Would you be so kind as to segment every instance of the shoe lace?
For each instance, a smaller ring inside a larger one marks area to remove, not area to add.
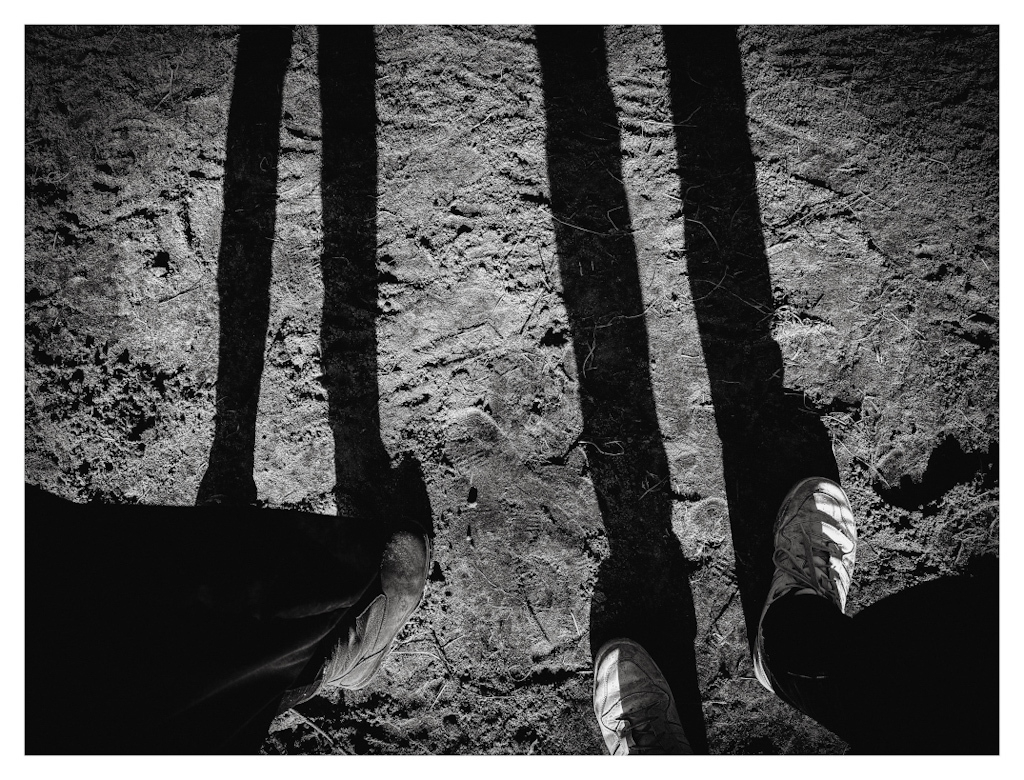
[[[661,748],[662,739],[666,732],[661,723],[661,718],[652,709],[643,712],[620,715],[617,719],[615,731],[620,740],[619,745],[628,748],[634,753],[665,753]]]
[[[819,525],[807,523],[801,525],[799,543],[791,546],[777,547],[773,557],[774,564],[800,584],[823,596],[837,600],[849,590],[850,574],[841,563],[837,566],[830,565],[833,559],[841,561],[844,556],[853,550],[853,543],[836,528],[826,523]],[[815,526],[821,530],[816,532]]]

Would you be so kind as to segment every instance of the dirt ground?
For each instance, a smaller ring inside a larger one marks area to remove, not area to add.
[[[236,27],[28,27],[26,37],[25,480],[72,500],[193,505],[199,495],[230,494],[266,505],[345,515],[404,460],[425,486],[436,536],[434,565],[423,602],[372,686],[310,701],[276,720],[265,753],[602,753],[591,701],[592,653],[605,638],[625,632],[647,645],[671,679],[686,720],[712,753],[839,753],[846,743],[764,691],[754,678],[747,644],[771,575],[770,527],[781,496],[800,476],[837,476],[849,493],[859,524],[858,566],[848,611],[854,613],[924,581],[986,571],[999,556],[998,32],[997,28],[745,27],[730,31],[620,27],[569,32],[518,27],[298,28],[241,34]]]

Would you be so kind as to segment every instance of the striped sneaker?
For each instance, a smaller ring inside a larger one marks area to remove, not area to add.
[[[692,749],[684,733],[672,693],[665,678],[653,660],[639,644],[630,639],[612,639],[603,645],[595,657],[594,700],[595,711],[608,751],[613,755],[693,754]]]
[[[816,477],[803,480],[792,488],[782,503],[775,525],[775,571],[759,623],[753,656],[755,676],[767,690],[774,691],[764,660],[764,643],[761,627],[770,605],[785,594],[814,594],[830,599],[844,613],[854,567],[856,546],[856,527],[848,498],[840,486],[831,480]]]

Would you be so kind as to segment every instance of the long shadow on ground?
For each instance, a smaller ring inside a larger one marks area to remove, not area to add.
[[[539,28],[536,34],[543,79],[547,125],[547,153],[553,217],[563,291],[574,343],[584,425],[582,438],[611,553],[601,564],[591,608],[591,648],[594,653],[607,639],[625,635],[646,647],[666,676],[674,692],[686,732],[697,752],[706,752],[706,738],[695,671],[695,618],[685,562],[671,528],[671,502],[668,464],[657,421],[649,367],[648,343],[636,256],[621,168],[621,152],[615,108],[607,77],[602,28]]]
[[[328,417],[335,444],[336,499],[345,534],[375,536],[409,519],[431,532],[431,510],[418,463],[409,457],[393,471],[379,433],[376,320],[377,310],[376,226],[377,172],[374,35],[372,26],[320,27],[318,53],[321,94],[322,156],[321,182],[324,243],[321,263],[324,296],[321,329],[322,381],[328,393]],[[253,476],[256,417],[268,322],[276,207],[282,91],[293,36],[290,27],[245,27],[240,35],[228,127],[221,248],[219,256],[220,336],[216,426],[209,467],[200,485],[197,503],[255,504],[256,492]],[[379,589],[374,584],[327,636],[294,682],[294,687],[313,686],[324,656]],[[366,564],[375,571],[380,563],[360,561],[349,568]]]
[[[723,468],[736,561],[736,573],[750,641],[753,639],[773,569],[772,529],[777,510],[787,491],[797,480],[814,475],[838,480],[838,471],[828,435],[817,413],[803,407],[802,394],[786,391],[780,350],[770,331],[774,306],[745,111],[746,98],[735,31],[730,27],[665,27],[663,33],[670,78],[671,102],[676,135],[680,191],[684,211],[687,268],[723,453]]]
[[[720,437],[738,580],[749,636],[753,639],[773,568],[772,528],[777,510],[787,490],[801,478],[821,475],[838,481],[838,471],[826,431],[817,413],[804,407],[800,394],[785,390],[781,353],[770,332],[773,307],[772,289],[761,226],[753,158],[746,126],[745,97],[738,46],[733,28],[667,27],[664,31],[684,214],[688,270]],[[851,619],[850,647],[843,647],[842,679],[838,685],[844,717],[828,725],[854,746],[874,752],[994,753],[998,751],[998,563],[984,559],[971,575],[927,582],[870,605]]]
[[[323,379],[328,395],[330,424],[335,442],[336,496],[341,515],[378,517],[381,493],[390,465],[379,434],[376,318],[377,314],[376,218],[377,202],[377,167],[375,81],[375,38],[372,26],[319,27],[318,68],[321,92],[323,154],[321,181],[324,245],[321,261],[324,297],[321,331]]]
[[[256,491],[253,475],[256,418],[269,314],[273,243],[276,220],[278,158],[283,83],[293,35],[290,27],[244,27],[240,33],[228,122],[224,184],[224,201],[217,277],[220,311],[219,359],[216,395],[215,432],[208,465],[198,491],[197,504],[214,500],[245,504],[255,503]]]
[[[318,71],[320,84],[322,149],[321,188],[324,246],[320,261],[324,292],[321,328],[322,380],[328,394],[328,420],[334,437],[337,513],[367,528],[386,530],[396,523],[411,521],[432,534],[432,514],[419,462],[408,456],[393,470],[380,436],[376,318],[378,285],[376,216],[377,208],[377,117],[375,97],[376,55],[374,28],[370,26],[322,26],[318,28]],[[335,643],[346,636],[349,624],[344,621],[321,644],[321,652],[331,654]],[[350,613],[358,616],[379,591],[379,578]],[[323,702],[313,699],[303,704],[303,711],[323,710]]]
[[[324,248],[321,260],[324,295],[321,335],[322,380],[328,394],[330,423],[335,443],[336,496],[339,514],[374,524],[393,514],[393,501],[408,492],[420,506],[423,492],[417,463],[392,473],[379,433],[376,326],[377,302],[376,234],[377,172],[374,33],[371,26],[320,27],[319,32],[319,72],[321,91],[323,155],[321,177]],[[215,500],[252,505],[257,498],[253,475],[256,418],[268,323],[276,208],[282,90],[292,39],[291,27],[246,27],[241,30],[228,125],[221,246],[218,261],[220,331],[216,427],[208,468],[199,488],[199,503]]]

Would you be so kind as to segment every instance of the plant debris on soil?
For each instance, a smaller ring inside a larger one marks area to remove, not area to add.
[[[854,506],[860,543],[849,614],[925,581],[979,571],[998,557],[999,364],[998,27],[593,27],[579,31],[525,27],[75,27],[26,28],[25,480],[74,501],[191,505],[202,495],[229,494],[267,506],[343,515],[412,460],[419,462],[435,529],[435,560],[423,601],[372,685],[311,700],[276,719],[264,753],[580,754],[605,752],[592,705],[592,654],[605,639],[624,634],[641,641],[666,671],[696,742],[714,753],[839,753],[846,743],[764,690],[754,678],[748,645],[772,571],[770,529],[781,498],[796,479],[816,475],[840,479]]]

